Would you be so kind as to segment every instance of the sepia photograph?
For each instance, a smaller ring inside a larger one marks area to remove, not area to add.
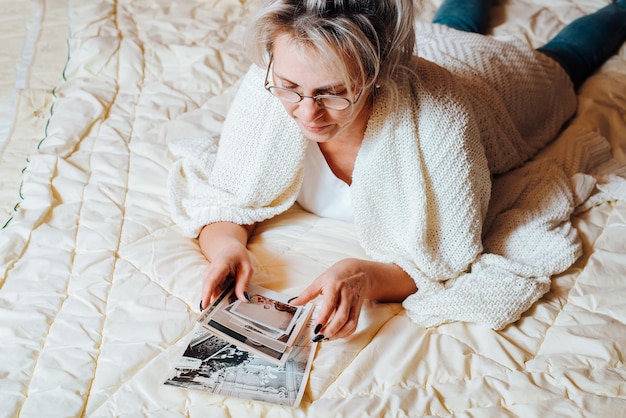
[[[312,305],[294,306],[287,303],[289,296],[273,292],[260,286],[250,285],[249,289],[251,296],[249,302],[239,302],[231,286],[220,297],[199,316],[198,321],[206,330],[231,343],[236,345],[245,350],[252,352],[277,365],[283,365],[289,356],[293,346],[296,342],[310,317],[312,312]]]
[[[289,334],[293,328],[298,313],[301,308],[282,302],[276,300],[258,293],[250,294],[250,301],[245,303],[238,300],[227,309],[230,313],[251,321],[259,325],[284,334]]]
[[[215,394],[259,401],[294,407],[300,403],[306,384],[315,345],[305,333],[293,349],[289,358],[284,365],[280,366],[270,363],[255,355],[239,348],[198,327],[185,351],[169,374],[164,384],[182,388],[210,392]]]

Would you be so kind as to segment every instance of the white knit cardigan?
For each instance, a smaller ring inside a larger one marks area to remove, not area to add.
[[[491,176],[520,166],[552,139],[576,108],[576,98],[568,77],[557,64],[516,39],[499,39],[447,29],[441,26],[424,24],[418,28],[419,58],[415,57],[413,71],[397,81],[397,96],[384,86],[376,97],[352,177],[354,223],[361,244],[371,259],[399,265],[414,279],[419,290],[403,302],[411,319],[427,327],[453,321],[479,322],[498,329],[519,318],[550,286],[549,277],[568,268],[580,254],[580,244],[568,219],[575,205],[569,180],[561,170],[546,161],[519,173],[515,186],[492,184]],[[218,140],[187,141],[175,151],[179,158],[171,170],[169,188],[172,216],[187,235],[196,237],[203,225],[220,221],[250,224],[276,216],[294,204],[302,179],[305,147],[308,143],[277,99],[263,89],[264,70],[253,65],[240,85]]]

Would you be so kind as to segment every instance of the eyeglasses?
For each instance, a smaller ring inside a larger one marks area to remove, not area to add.
[[[281,87],[275,86],[269,84],[269,75],[272,59],[270,58],[265,78],[264,86],[267,91],[282,101],[290,103],[299,103],[305,98],[312,98],[318,106],[332,110],[345,110],[358,102],[363,92],[363,87],[354,100],[350,100],[344,97],[335,95],[321,95],[309,96],[303,95],[293,90]]]

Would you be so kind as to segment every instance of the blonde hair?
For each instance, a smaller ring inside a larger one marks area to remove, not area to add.
[[[414,14],[412,0],[265,0],[253,20],[247,39],[247,47],[253,62],[262,67],[266,66],[276,38],[283,34],[287,34],[296,42],[308,48],[342,77],[349,85],[357,84],[366,88],[376,85],[386,85],[394,82],[399,71],[407,66],[412,56],[415,45],[415,35],[413,27]]]

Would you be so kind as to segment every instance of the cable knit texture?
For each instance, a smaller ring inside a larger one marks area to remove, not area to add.
[[[586,200],[594,186],[579,180],[578,195],[569,174],[551,159],[539,159],[514,171],[550,141],[576,109],[576,99],[569,78],[556,63],[513,38],[499,39],[456,31],[437,25],[421,24],[417,27],[419,56],[413,61],[413,71],[397,81],[398,96],[384,89],[377,96],[353,173],[354,223],[361,245],[374,260],[398,264],[416,281],[419,291],[403,302],[409,316],[418,323],[428,327],[451,321],[479,322],[498,329],[515,320],[550,288],[549,277],[568,268],[582,252],[569,218],[577,203]],[[251,224],[279,215],[295,202],[302,178],[304,153],[307,143],[278,100],[263,90],[264,70],[253,66],[241,82],[220,135],[177,142],[171,149],[178,159],[171,171],[169,186],[172,216],[188,236],[196,236],[204,224],[221,221]],[[509,171],[492,182],[491,175]]]

